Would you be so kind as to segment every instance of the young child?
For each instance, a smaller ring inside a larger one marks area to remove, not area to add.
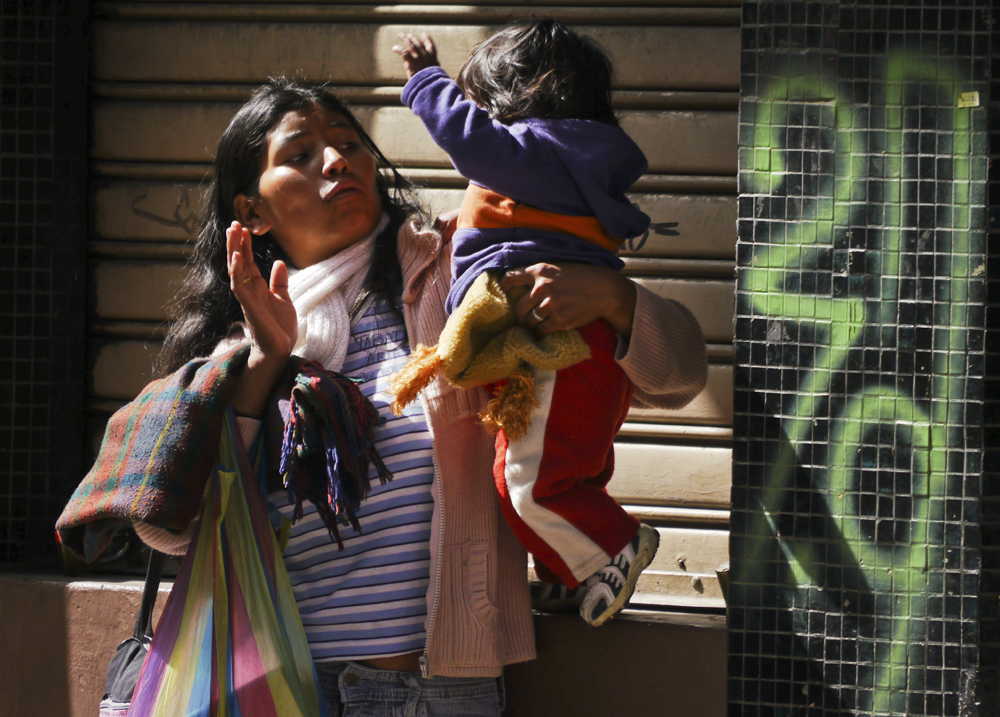
[[[501,377],[483,379],[486,373],[465,367],[447,372],[451,358],[434,358],[446,343],[463,356],[471,352],[489,355],[492,345],[467,326],[469,322],[490,323],[496,315],[483,317],[484,296],[506,302],[498,283],[506,270],[544,262],[570,262],[622,268],[616,253],[623,240],[644,233],[650,219],[628,201],[624,194],[648,167],[643,153],[619,126],[611,107],[612,66],[600,47],[554,20],[540,20],[510,25],[475,48],[454,82],[438,64],[432,39],[403,33],[394,49],[401,57],[409,78],[401,99],[421,118],[435,142],[447,152],[457,170],[470,180],[453,238],[453,283],[446,303],[451,314],[440,344],[415,361],[436,361],[433,366],[458,386],[483,385],[499,389],[524,378],[531,393],[526,426],[497,419],[497,455],[494,474],[506,520],[533,557],[540,582],[531,586],[536,607],[578,605],[583,619],[596,627],[615,615],[630,599],[640,573],[650,564],[658,546],[658,532],[634,519],[605,490],[613,472],[613,441],[629,409],[633,388],[614,359],[619,339],[607,322],[599,320],[578,330],[525,339],[519,334],[494,352],[491,365],[512,353],[534,366],[530,375],[507,364]],[[551,346],[569,335],[584,347]],[[514,323],[507,303],[506,328],[530,334]],[[401,405],[414,397],[412,375],[409,393],[396,392]],[[542,344],[542,358],[521,340]],[[536,326],[546,320],[535,308],[530,315]],[[426,375],[416,385],[427,385]]]

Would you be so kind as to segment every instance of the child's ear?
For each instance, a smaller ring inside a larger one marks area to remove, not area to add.
[[[271,228],[270,224],[265,221],[256,210],[254,200],[241,193],[235,197],[233,207],[235,216],[238,221],[253,234],[259,236],[268,232]]]

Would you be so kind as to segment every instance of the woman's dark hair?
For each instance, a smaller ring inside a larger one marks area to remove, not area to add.
[[[376,183],[383,210],[390,217],[389,226],[376,238],[374,254],[362,299],[376,292],[391,299],[403,288],[396,247],[397,232],[407,218],[421,213],[411,184],[390,164],[345,104],[322,86],[277,77],[255,90],[249,101],[240,108],[219,140],[214,162],[214,175],[205,193],[200,228],[188,273],[178,293],[172,313],[175,319],[154,367],[155,376],[166,376],[194,357],[206,355],[227,335],[233,323],[243,318],[241,307],[230,289],[225,232],[234,220],[234,199],[240,193],[253,197],[257,192],[268,135],[287,113],[315,106],[343,115],[358,134],[364,147],[374,156],[378,167]],[[279,259],[291,263],[270,232],[253,238],[254,260],[263,276],[269,279],[273,263]]]
[[[612,64],[603,50],[595,41],[577,34],[555,19],[520,22],[507,27],[475,47],[458,74],[457,82],[467,97],[485,109],[492,118],[504,124],[531,118],[560,119],[591,119],[615,126],[619,124],[611,106]]]

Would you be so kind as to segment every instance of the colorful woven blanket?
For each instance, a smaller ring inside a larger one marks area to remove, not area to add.
[[[121,527],[137,520],[161,529],[182,532],[198,513],[207,480],[218,462],[219,438],[228,402],[250,351],[245,345],[220,356],[192,361],[170,376],[149,383],[136,398],[111,417],[96,462],[68,502],[55,526],[58,541],[91,562],[98,557]],[[380,482],[392,479],[371,442],[372,431],[382,420],[351,379],[293,356],[275,389],[264,423],[270,487],[283,483],[299,506],[304,497],[313,501],[339,545],[338,521],[357,526],[353,511],[368,492],[369,463],[375,465]]]
[[[216,358],[191,361],[172,375],[149,383],[136,398],[111,417],[95,464],[73,494],[56,523],[57,537],[62,544],[92,561],[106,548],[114,534],[133,517],[165,529],[183,531],[198,512],[206,481],[217,460],[219,438],[225,408],[249,353],[247,345]]]

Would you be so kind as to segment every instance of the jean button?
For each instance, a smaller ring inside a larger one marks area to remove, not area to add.
[[[357,677],[354,673],[349,673],[344,676],[344,681],[346,685],[351,686],[356,685],[357,681]]]

